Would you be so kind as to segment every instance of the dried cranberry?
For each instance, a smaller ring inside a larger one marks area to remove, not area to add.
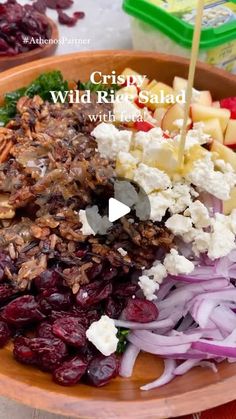
[[[38,360],[36,355],[30,348],[29,343],[30,339],[23,337],[19,337],[14,340],[14,345],[13,354],[16,360],[24,364],[29,365],[36,365]]]
[[[82,359],[77,356],[69,360],[62,363],[62,365],[53,372],[53,378],[55,382],[61,385],[68,386],[74,385],[78,383],[81,378],[85,373],[87,368],[88,363]]]
[[[34,279],[34,285],[37,290],[37,291],[41,292],[45,290],[54,289],[58,284],[60,280],[58,273],[52,270],[47,270],[43,272],[40,275]]]
[[[11,336],[11,332],[6,322],[0,321],[0,347],[3,347],[7,343]]]
[[[47,371],[52,371],[59,366],[61,362],[67,355],[67,349],[65,344],[61,340],[56,338],[52,339],[40,338],[29,339],[29,346],[32,351],[37,355],[38,361],[38,365],[42,370]]]
[[[124,307],[123,308],[123,304],[121,301],[113,299],[114,298],[110,297],[106,300],[105,305],[105,314],[110,317],[115,319],[119,318],[122,311]]]
[[[58,20],[60,24],[62,24],[66,25],[70,27],[75,26],[76,22],[77,22],[77,18],[75,17],[71,17],[64,12],[63,12],[60,10],[58,10]]]
[[[112,283],[108,282],[95,281],[91,283],[80,288],[80,289],[76,296],[76,300],[77,304],[82,306],[83,307],[94,305],[107,298],[112,292]]]
[[[40,13],[43,13],[43,15],[46,11],[47,6],[46,5],[46,1],[44,0],[38,0],[34,2],[33,5],[34,8],[36,8],[34,9]]]
[[[116,277],[118,272],[116,268],[112,267],[110,267],[105,269],[104,269],[102,273],[102,276],[105,281],[110,281],[114,278]]]
[[[18,292],[18,290],[11,285],[9,284],[0,284],[0,304],[2,304],[6,302]]]
[[[135,295],[138,289],[139,288],[137,284],[129,283],[119,283],[114,285],[114,295],[121,297],[130,297],[133,295]]]
[[[72,303],[71,298],[71,293],[64,293],[54,292],[49,295],[41,297],[39,301],[39,302],[41,310],[45,313],[49,313],[53,310],[66,310],[70,308]]]
[[[96,278],[101,272],[103,267],[101,263],[99,264],[94,264],[86,273],[90,281]]]
[[[129,300],[127,305],[123,311],[122,315],[125,320],[138,322],[141,323],[146,323],[148,322],[155,321],[158,317],[159,312],[155,304],[150,301],[142,299],[136,299],[131,299]]]
[[[2,318],[8,323],[18,326],[22,326],[30,324],[36,321],[42,320],[45,316],[39,311],[39,306],[34,297],[30,295],[26,295],[17,298],[9,303],[7,306],[5,306],[2,312]]]
[[[103,385],[107,384],[110,380],[118,375],[119,367],[119,362],[117,358],[113,353],[112,355],[111,355],[107,357],[101,355],[96,357],[91,361],[87,370],[86,377],[88,382],[93,385],[97,387],[103,386]]]
[[[52,339],[50,338],[55,338],[55,337],[52,331],[52,325],[48,322],[43,322],[38,326],[37,331],[37,337],[43,338],[47,338]]]
[[[66,9],[70,7],[73,3],[73,0],[46,0],[46,4],[48,8],[55,9]]]
[[[79,12],[74,12],[74,16],[78,19],[83,19],[85,17],[85,13],[81,11],[77,11]]]
[[[54,335],[61,339],[66,343],[73,346],[78,347],[84,346],[86,342],[86,338],[85,329],[80,323],[80,321],[78,318],[74,317],[64,317],[66,318],[62,318],[55,321],[52,328]]]

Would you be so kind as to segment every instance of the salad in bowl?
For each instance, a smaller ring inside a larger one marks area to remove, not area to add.
[[[128,99],[123,102],[97,103],[97,90],[102,90],[105,86],[97,86],[92,93],[91,103],[52,103],[49,91],[67,90],[70,85],[57,70],[42,75],[29,86],[7,94],[0,110],[2,125],[0,129],[0,229],[0,302],[1,306],[0,343],[2,348],[12,341],[13,355],[16,361],[51,373],[54,382],[68,387],[82,382],[99,387],[118,376],[131,377],[135,362],[140,352],[148,352],[164,359],[165,367],[163,374],[154,381],[141,387],[142,391],[159,387],[197,366],[209,368],[216,373],[218,363],[223,361],[234,362],[236,358],[236,211],[235,207],[236,185],[236,97],[228,98],[213,103],[210,91],[193,90],[183,162],[181,168],[177,162],[184,110],[181,103],[153,103],[151,95],[177,96],[186,89],[186,80],[175,76],[172,86],[153,80],[146,80],[142,86],[135,85],[136,72],[126,67],[122,74],[134,82],[114,87],[117,94],[127,94]],[[128,214],[111,223],[107,215],[109,199],[123,200],[115,182],[121,179],[129,180],[128,196],[131,209]],[[150,211],[148,217],[142,217],[142,198],[149,200]],[[90,84],[78,82],[76,87],[81,93],[92,88]],[[151,98],[145,105],[140,99],[140,92],[145,91]],[[104,115],[104,121],[92,120],[92,115]],[[114,121],[108,122],[105,117],[112,112]]]

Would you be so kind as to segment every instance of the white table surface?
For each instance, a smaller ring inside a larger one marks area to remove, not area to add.
[[[74,0],[74,6],[65,12],[69,14],[74,11],[84,11],[86,15],[84,19],[79,21],[75,27],[69,28],[64,25],[59,25],[60,37],[68,38],[68,42],[58,46],[56,54],[64,54],[77,51],[107,49],[131,49],[131,42],[128,17],[124,14],[121,8],[122,0]],[[64,417],[30,408],[19,404],[2,397],[0,397],[0,419],[63,419]],[[57,14],[55,11],[48,9],[48,16],[57,21]],[[71,39],[80,39],[85,40],[84,45],[78,45],[78,41],[71,43]],[[30,1],[24,0],[17,0],[22,4],[30,4]]]

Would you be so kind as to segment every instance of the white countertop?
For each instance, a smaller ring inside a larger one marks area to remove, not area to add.
[[[84,19],[78,21],[76,26],[71,28],[64,25],[59,25],[60,38],[65,38],[69,41],[58,46],[56,53],[58,55],[79,51],[106,49],[131,49],[131,44],[129,24],[129,19],[123,12],[121,8],[122,0],[74,0],[74,6],[64,12],[69,14],[75,11],[84,11],[86,15]],[[27,407],[1,397],[0,398],[0,419],[61,419],[64,417],[33,409]],[[56,11],[48,9],[47,15],[57,22],[57,15]],[[22,4],[30,4],[30,1],[24,0],[17,0]],[[84,45],[79,41],[73,41],[73,39],[84,40]]]

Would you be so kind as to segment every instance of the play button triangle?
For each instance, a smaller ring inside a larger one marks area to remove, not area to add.
[[[108,217],[110,222],[113,222],[119,219],[127,214],[131,211],[130,207],[129,207],[123,203],[116,199],[112,198],[109,199],[108,208]]]

